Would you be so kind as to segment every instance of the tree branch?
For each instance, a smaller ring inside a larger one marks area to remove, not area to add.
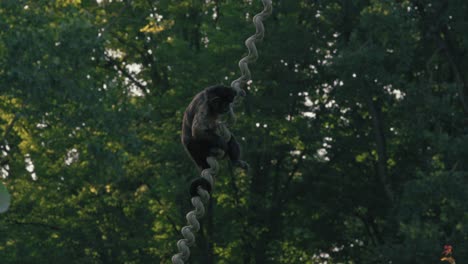
[[[383,187],[386,197],[392,204],[394,200],[394,195],[391,189],[391,185],[387,173],[387,158],[385,137],[382,123],[380,118],[379,111],[376,106],[373,100],[371,95],[366,95],[366,98],[373,125],[373,129],[377,150],[377,174],[380,181]]]
[[[437,33],[437,37],[440,44],[445,52],[447,60],[451,67],[454,73],[459,92],[459,97],[464,111],[467,116],[468,114],[468,100],[467,95],[465,91],[468,90],[466,83],[461,73],[461,69],[460,65],[456,62],[455,58],[457,53],[455,49],[448,39],[448,31],[445,25],[441,30],[442,35],[443,33],[444,39]]]
[[[10,123],[5,130],[5,132],[2,139],[2,142],[5,142],[6,139],[13,128],[15,123],[18,121],[21,114],[19,111],[18,113],[16,113],[14,117]]]
[[[54,230],[60,230],[63,228],[54,225],[50,225],[45,223],[35,222],[23,222],[16,220],[8,220],[5,222],[9,224],[22,225],[26,225],[38,227],[42,227]]]
[[[139,88],[140,88],[145,95],[147,95],[147,87],[140,82],[128,72],[127,72],[125,68],[121,66],[119,62],[109,56],[105,55],[104,55],[106,59],[111,65],[116,66],[118,70],[134,84]]]

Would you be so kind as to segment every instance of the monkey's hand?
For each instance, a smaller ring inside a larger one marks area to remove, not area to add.
[[[211,148],[210,151],[210,155],[215,157],[221,159],[225,157],[225,153],[224,150],[223,150],[219,148]]]
[[[232,165],[235,167],[236,167],[240,168],[246,171],[248,171],[250,167],[250,165],[246,162],[242,160],[234,160],[236,161],[232,161]]]

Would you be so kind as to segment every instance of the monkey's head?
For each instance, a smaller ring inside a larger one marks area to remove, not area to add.
[[[237,93],[233,88],[220,85],[207,88],[206,92],[209,106],[211,111],[217,114],[225,114],[231,111],[231,105],[236,97]]]

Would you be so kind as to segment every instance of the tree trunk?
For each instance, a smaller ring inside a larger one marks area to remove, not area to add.
[[[391,187],[390,180],[387,173],[387,160],[388,160],[386,152],[386,142],[380,113],[381,111],[375,103],[371,95],[370,94],[366,96],[367,102],[372,121],[373,127],[374,136],[376,144],[377,152],[377,172],[378,178],[384,190],[386,197],[390,203],[393,203],[394,197]]]

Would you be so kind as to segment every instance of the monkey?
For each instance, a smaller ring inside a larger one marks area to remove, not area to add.
[[[231,161],[233,166],[239,167],[247,171],[249,167],[247,162],[240,160],[241,150],[238,142],[221,121],[222,116],[232,111],[232,104],[235,98],[238,94],[233,88],[221,85],[215,85],[204,89],[194,97],[184,113],[182,125],[181,141],[185,149],[200,171],[210,167],[206,160],[208,156],[212,156],[216,148],[224,151],[225,155],[224,157],[228,156]],[[205,179],[200,178],[193,181],[190,190],[192,197],[197,195],[197,187],[200,185],[210,192],[211,190],[209,184]],[[218,133],[219,129],[226,130],[231,134],[229,139],[225,139]]]

